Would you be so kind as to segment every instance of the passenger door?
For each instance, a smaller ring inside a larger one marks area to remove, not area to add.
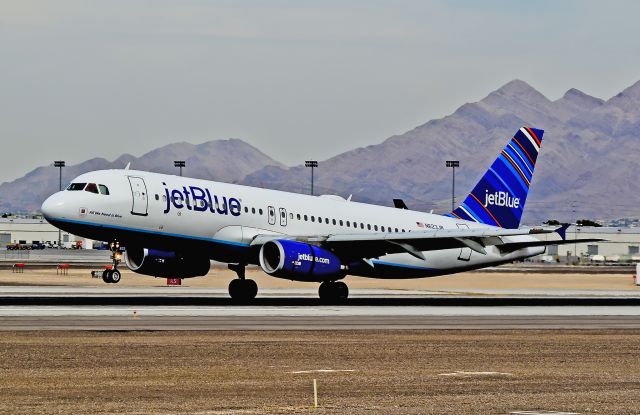
[[[272,206],[268,206],[268,223],[271,225],[275,225],[276,223],[276,211],[274,207]]]
[[[130,185],[132,193],[132,200],[133,198],[131,214],[133,215],[146,216],[148,215],[148,198],[146,185],[143,179],[139,177],[135,177],[129,176],[128,178]]]
[[[280,225],[284,227],[285,226],[287,225],[287,212],[285,208],[281,208],[279,209],[280,215]]]

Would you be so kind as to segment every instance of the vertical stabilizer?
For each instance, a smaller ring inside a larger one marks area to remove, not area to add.
[[[519,227],[535,165],[542,141],[544,131],[522,126],[460,206],[450,213],[447,216],[510,229],[515,229]]]

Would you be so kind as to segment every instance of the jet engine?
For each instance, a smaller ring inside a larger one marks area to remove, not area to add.
[[[189,256],[185,256],[175,252],[135,247],[131,248],[127,247],[125,254],[125,263],[132,271],[143,274],[159,277],[189,278],[206,275],[209,271],[210,267],[210,261],[208,257]]]
[[[261,248],[259,255],[259,262],[264,272],[275,277],[299,281],[319,282],[338,279],[344,277],[345,273],[340,259],[330,251],[314,245],[288,240],[273,240],[265,243]]]

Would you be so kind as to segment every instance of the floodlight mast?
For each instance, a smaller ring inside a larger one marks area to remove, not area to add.
[[[179,169],[179,175],[182,176],[182,168],[186,166],[186,164],[184,160],[177,160],[175,161],[174,162],[174,167],[178,167]]]
[[[318,168],[318,161],[314,160],[306,160],[305,163],[305,167],[310,168],[311,168],[311,195],[314,195],[314,168]]]
[[[57,160],[55,161],[54,162],[54,167],[59,168],[59,191],[63,190],[62,189],[62,168],[66,166],[66,162],[62,160]],[[61,231],[59,228],[58,233],[58,244],[57,248],[61,250]]]
[[[458,160],[447,160],[446,163],[446,167],[448,167],[452,168],[452,198],[451,211],[455,210],[455,169],[460,165]]]

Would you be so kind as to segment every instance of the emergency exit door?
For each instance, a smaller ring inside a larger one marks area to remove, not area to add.
[[[132,193],[132,200],[133,198],[131,213],[132,215],[147,216],[148,214],[148,197],[146,185],[143,179],[139,177],[134,177],[130,176],[128,177]]]

